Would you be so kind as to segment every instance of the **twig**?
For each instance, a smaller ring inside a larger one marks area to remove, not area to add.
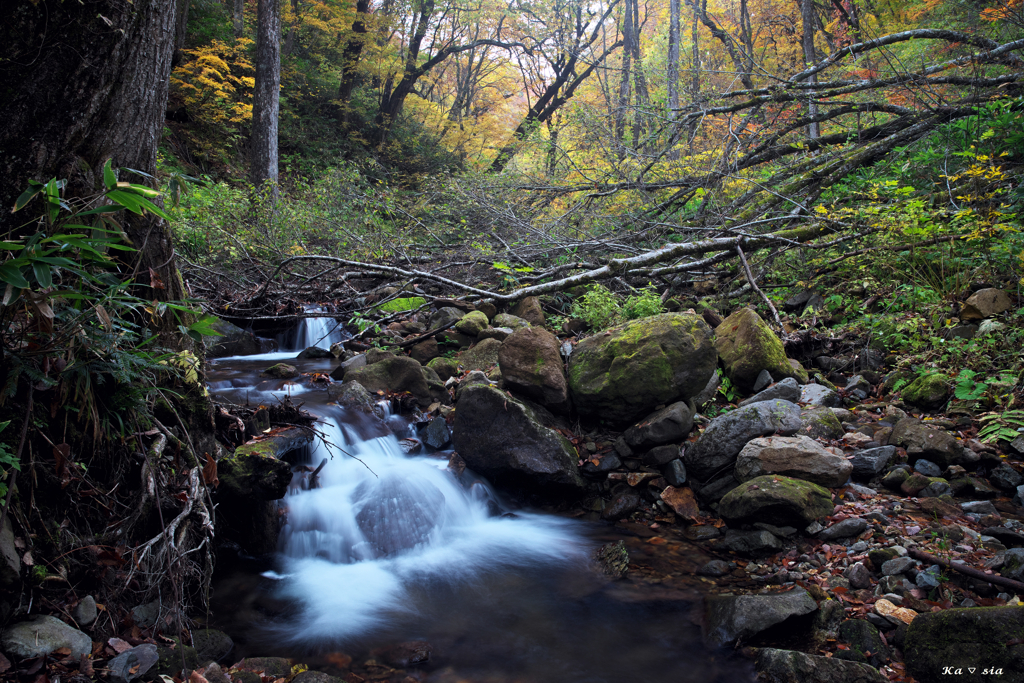
[[[784,328],[777,310],[770,300],[756,284],[747,260],[741,246],[738,243],[735,248],[742,264],[747,281],[753,291],[757,293],[768,307],[772,313],[780,332],[784,334]]]
[[[34,395],[34,387],[30,381],[28,384],[28,394],[27,405],[24,418],[18,448],[15,456],[15,460],[20,463],[20,459],[27,439],[27,433],[33,407]],[[10,478],[8,484],[8,489],[3,509],[0,513],[0,529],[3,529],[6,523],[7,517],[16,483],[18,470],[12,467]]]
[[[987,574],[982,571],[972,568],[961,562],[954,563],[916,549],[908,549],[908,554],[915,559],[940,565],[945,568],[953,570],[969,577],[1014,590],[1016,593],[1024,594],[1024,583],[1005,577]]]
[[[423,334],[408,340],[403,341],[396,346],[399,348],[407,348],[432,337],[437,334],[450,328],[456,324],[459,320],[454,320],[445,325],[426,332]]]

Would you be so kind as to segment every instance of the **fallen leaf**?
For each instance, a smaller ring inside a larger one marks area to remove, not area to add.
[[[207,679],[201,674],[197,671],[193,671],[189,677],[189,683],[208,683]]]
[[[82,675],[91,678],[94,674],[94,668],[92,662],[87,655],[82,655],[79,662],[79,670]]]
[[[119,654],[131,649],[132,646],[128,643],[120,638],[112,637],[107,641],[110,646]]]
[[[219,485],[219,481],[216,460],[211,457],[209,453],[205,453],[205,463],[202,470],[202,473],[204,484],[211,485],[215,488]]]
[[[918,614],[912,610],[897,606],[888,600],[884,599],[880,599],[875,602],[874,607],[875,611],[883,616],[892,617],[897,619],[907,624],[911,623]]]

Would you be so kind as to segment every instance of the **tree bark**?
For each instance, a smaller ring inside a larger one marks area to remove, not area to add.
[[[286,40],[283,52],[285,56],[291,55],[294,49],[299,22],[299,0],[291,0],[292,20]]]
[[[342,70],[338,94],[338,99],[343,109],[342,119],[344,124],[348,124],[352,117],[350,102],[353,93],[359,82],[358,69],[360,58],[368,33],[366,22],[366,18],[369,14],[370,6],[369,0],[356,0],[356,17],[352,25],[352,33],[346,41],[342,53]]]
[[[234,34],[236,38],[242,37],[244,30],[244,10],[245,0],[233,0],[233,6],[232,18]]]
[[[814,65],[817,61],[814,45],[815,23],[814,0],[800,0],[802,23],[802,45],[805,65]],[[813,120],[818,114],[818,105],[815,99],[815,94],[812,89],[808,94],[808,116]],[[813,140],[820,137],[819,123],[812,120],[807,127],[808,138]],[[807,78],[808,83],[814,83],[818,80],[814,73]]]
[[[621,30],[623,46],[618,99],[618,105],[616,109],[615,124],[615,137],[620,149],[624,139],[626,117],[631,99],[631,64],[633,56],[633,23],[632,0],[625,0],[623,7],[623,21]],[[620,151],[619,158],[623,158],[624,152]]]
[[[276,203],[278,174],[278,134],[279,114],[281,27],[278,0],[258,0],[257,11],[257,50],[251,142],[250,178],[258,193],[269,189],[272,202]]]
[[[680,0],[670,0],[670,17],[668,41],[667,72],[667,93],[668,117],[670,121],[675,115],[675,111],[679,105],[679,86],[678,88],[680,61],[680,25],[681,21]]]
[[[191,0],[177,0],[176,7],[174,49],[172,60],[173,65],[179,64],[182,58],[182,50],[186,41],[188,19]]]

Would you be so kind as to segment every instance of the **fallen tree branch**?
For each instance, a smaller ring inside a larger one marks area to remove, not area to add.
[[[768,307],[772,314],[776,324],[781,334],[784,334],[785,330],[777,310],[771,301],[757,285],[741,246],[742,245],[736,244],[736,251],[740,259],[746,279],[751,289],[756,292]]]
[[[908,548],[908,553],[912,558],[939,565],[946,569],[950,569],[969,577],[987,582],[991,584],[1011,589],[1017,593],[1024,594],[1024,583],[1004,577],[991,574],[987,574],[982,571],[972,568],[961,562],[954,563],[931,555],[922,551]]]

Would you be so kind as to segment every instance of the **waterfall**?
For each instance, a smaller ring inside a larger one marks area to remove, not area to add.
[[[301,319],[298,326],[287,345],[290,350],[301,351],[312,346],[329,349],[332,344],[342,341],[348,337],[341,324],[332,317],[326,316],[322,317],[309,317]],[[305,313],[319,313],[324,312],[318,307],[309,306],[305,308]]]

